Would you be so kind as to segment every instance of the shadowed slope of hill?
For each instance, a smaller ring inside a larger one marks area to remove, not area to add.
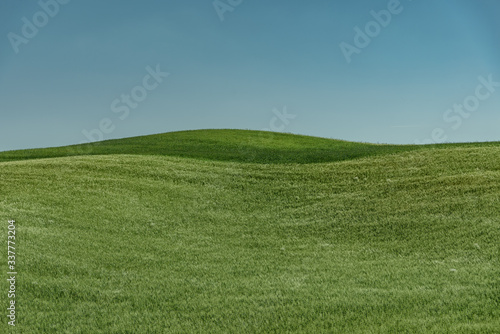
[[[500,316],[499,256],[500,222],[500,147],[461,147],[412,151],[322,164],[255,164],[201,160],[155,155],[105,155],[17,161],[0,164],[0,213],[5,223],[0,245],[5,250],[0,260],[7,265],[7,219],[16,219],[16,254],[19,247],[17,295],[21,333],[440,333],[497,333]],[[183,134],[185,140],[196,150],[196,138],[186,139],[197,132]],[[10,291],[7,279],[0,280],[0,291]],[[141,140],[132,139],[125,152]]]
[[[34,149],[0,152],[0,162],[46,158],[73,156],[120,154],[159,155],[194,158],[204,160],[226,161],[252,163],[312,163],[341,161],[364,157],[425,149],[464,147],[500,147],[500,142],[479,143],[441,144],[420,146],[416,145],[397,145],[361,143],[307,136],[259,131],[243,130],[222,130],[198,130],[174,132],[104,141],[93,143],[52,148]]]
[[[361,157],[402,152],[422,148],[414,145],[380,145],[345,141],[289,134],[243,130],[196,130],[160,134],[105,141],[95,143],[53,148],[22,150],[4,152],[0,153],[0,161],[8,161],[86,155],[132,154],[149,155],[163,155],[194,158],[206,160],[263,163],[309,163],[343,161]]]

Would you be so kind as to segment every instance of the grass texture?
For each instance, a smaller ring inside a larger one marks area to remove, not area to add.
[[[7,273],[7,219],[17,220],[17,327],[7,326],[7,280],[1,279],[0,288],[3,292],[0,332],[25,333],[499,333],[500,329],[500,143],[417,146],[373,145],[285,134],[232,130],[203,130],[172,133],[110,141],[79,146],[0,153],[0,216],[3,220],[0,240],[2,273]]]

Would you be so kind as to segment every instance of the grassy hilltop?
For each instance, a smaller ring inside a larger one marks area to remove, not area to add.
[[[16,219],[18,275],[16,305],[18,320],[16,329],[8,328],[5,315],[0,327],[14,333],[422,333],[498,333],[500,329],[500,143],[406,146],[365,144],[294,135],[234,130],[206,130],[178,132],[116,140],[77,146],[0,153],[0,215],[4,221],[0,240],[2,272],[7,273],[7,219]],[[7,280],[1,279],[0,290],[8,292]]]

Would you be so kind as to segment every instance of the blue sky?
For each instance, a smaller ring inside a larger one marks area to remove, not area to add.
[[[0,150],[55,146],[180,130],[210,128],[270,129],[331,138],[378,143],[500,141],[500,30],[500,2],[493,0],[456,1],[408,0],[310,1],[278,0],[274,1],[220,0],[216,9],[212,0],[152,0],[138,1],[116,0],[54,0],[30,1],[4,0],[0,4]],[[358,51],[347,56],[340,45],[349,45]],[[467,110],[453,108],[457,105],[467,105]],[[157,81],[150,73],[158,70]],[[364,36],[354,32],[357,26]],[[372,12],[380,16],[378,22]]]

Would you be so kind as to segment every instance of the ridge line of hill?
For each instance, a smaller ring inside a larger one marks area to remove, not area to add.
[[[246,163],[257,163],[272,164],[295,163],[303,164],[342,161],[365,157],[398,153],[418,150],[450,147],[467,147],[500,146],[500,142],[422,145],[402,145],[362,143],[300,135],[249,130],[190,130],[109,140],[93,143],[50,148],[20,150],[0,152],[0,162],[76,156],[123,154],[150,155],[158,155],[193,158],[204,160],[226,161]]]

